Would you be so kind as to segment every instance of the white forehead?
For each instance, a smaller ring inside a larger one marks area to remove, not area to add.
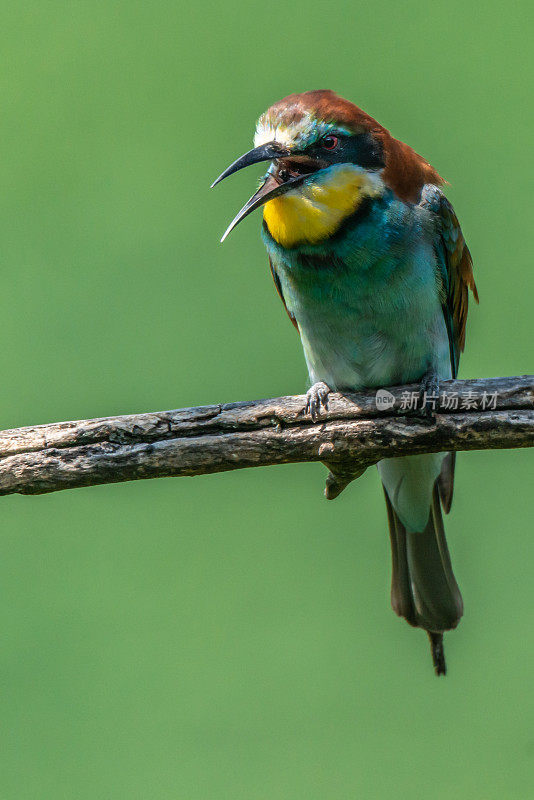
[[[289,124],[284,123],[283,117],[271,116],[267,114],[263,114],[258,121],[254,138],[254,146],[258,147],[269,142],[275,141],[287,147],[294,147],[312,143],[334,130],[343,133],[349,133],[345,129],[332,123],[321,121],[307,112],[302,118]]]

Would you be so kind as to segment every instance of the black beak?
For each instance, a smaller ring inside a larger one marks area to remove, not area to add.
[[[212,184],[210,188],[212,188],[228,176],[248,166],[265,161],[268,161],[290,155],[289,151],[277,142],[274,141],[255,148],[244,154],[229,166]]]
[[[253,211],[270,200],[285,193],[303,182],[309,176],[310,171],[314,171],[320,166],[317,162],[312,169],[301,173],[288,170],[278,170],[274,173],[269,173],[260,189],[252,196],[234,218],[221,238],[221,243],[237,225],[241,221]],[[273,141],[255,148],[242,156],[227,168],[213,183],[212,187],[230,175],[247,166],[265,161],[270,161],[279,159],[292,158],[296,161],[300,160],[295,155],[278,143]]]
[[[221,239],[221,244],[232,230],[247,216],[253,211],[270,200],[285,193],[303,182],[308,177],[309,173],[305,173],[281,183],[275,175],[269,174],[260,188],[247,202],[234,218],[226,230]]]

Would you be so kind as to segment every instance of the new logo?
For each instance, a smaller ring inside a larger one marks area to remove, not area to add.
[[[375,401],[376,407],[380,410],[385,410],[389,409],[393,407],[395,403],[395,398],[392,393],[385,389],[380,389],[376,392]]]

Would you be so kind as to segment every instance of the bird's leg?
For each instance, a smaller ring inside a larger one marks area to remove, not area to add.
[[[323,382],[321,381],[314,384],[306,393],[306,402],[305,413],[310,413],[311,418],[314,422],[319,418],[321,411],[321,404],[325,410],[328,410],[328,396],[332,390]]]
[[[422,416],[432,418],[436,409],[436,406],[439,401],[439,380],[437,371],[435,367],[431,366],[424,375],[421,381],[419,392],[419,396]]]
[[[439,403],[439,380],[437,371],[435,367],[431,366],[426,371],[421,380],[417,400],[417,404],[406,412],[406,416],[417,417],[428,420],[433,420],[436,409]]]

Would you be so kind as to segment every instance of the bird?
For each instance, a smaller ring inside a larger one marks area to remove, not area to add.
[[[294,93],[271,105],[257,120],[253,148],[231,164],[211,186],[248,166],[270,161],[261,185],[230,223],[221,241],[255,209],[263,207],[262,236],[275,286],[290,319],[299,333],[310,380],[305,411],[316,421],[328,406],[328,394],[417,383],[423,400],[438,394],[440,381],[456,377],[465,341],[469,291],[478,303],[472,259],[455,212],[443,192],[444,180],[429,162],[356,105],[329,89]],[[457,626],[463,614],[463,600],[453,571],[441,513],[450,511],[453,493],[455,452],[385,458],[377,464],[385,498],[392,554],[391,602],[394,611],[411,625],[428,633],[435,674],[446,674],[443,634]],[[429,405],[423,403],[419,413],[429,414]]]

